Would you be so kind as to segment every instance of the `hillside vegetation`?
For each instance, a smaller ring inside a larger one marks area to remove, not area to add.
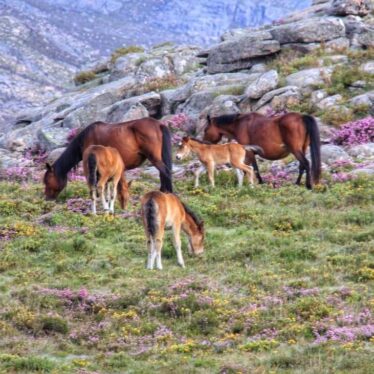
[[[216,190],[210,190],[204,177],[202,188],[195,190],[189,177],[177,181],[176,189],[184,201],[204,219],[207,231],[205,254],[200,258],[189,257],[183,242],[186,270],[177,266],[175,253],[169,235],[163,250],[164,271],[145,270],[146,252],[145,238],[138,213],[140,196],[158,185],[149,176],[143,175],[133,183],[130,211],[113,216],[90,216],[87,187],[81,181],[71,182],[57,203],[44,201],[40,182],[0,182],[1,292],[0,301],[0,372],[103,373],[177,373],[240,373],[301,372],[305,373],[340,372],[368,373],[373,371],[374,316],[374,243],[373,180],[360,178],[342,183],[328,182],[313,192],[287,183],[277,190],[267,185],[236,189],[234,174],[222,172],[218,175]]]

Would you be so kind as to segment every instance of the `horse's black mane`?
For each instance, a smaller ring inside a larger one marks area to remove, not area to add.
[[[202,221],[186,204],[182,203],[183,206],[187,214],[190,215],[193,220],[198,227],[201,227]]]
[[[223,125],[230,124],[236,121],[241,114],[240,113],[237,113],[233,114],[223,115],[218,117],[214,117],[213,119],[216,125]]]
[[[84,129],[76,135],[65,150],[53,165],[53,167],[55,174],[58,178],[65,178],[68,172],[79,163],[82,159],[82,151],[84,143],[84,139],[91,130],[94,127],[99,123],[95,122]]]

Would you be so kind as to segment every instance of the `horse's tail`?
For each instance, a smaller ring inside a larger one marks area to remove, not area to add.
[[[264,153],[263,148],[259,146],[255,145],[245,145],[242,147],[244,147],[246,151],[250,151],[254,153],[255,154],[262,156]]]
[[[143,213],[147,231],[150,236],[150,237],[154,238],[156,234],[157,230],[157,208],[155,200],[151,197],[145,204],[143,209],[145,209]]]
[[[172,147],[171,136],[170,131],[166,125],[162,125],[160,126],[162,133],[162,160],[166,168],[166,174],[161,173],[161,184],[163,192],[168,192],[173,193],[172,178]]]
[[[87,160],[88,168],[88,181],[91,186],[96,186],[97,182],[97,161],[96,156],[94,153],[90,153]]]
[[[315,185],[319,183],[321,172],[321,155],[320,148],[321,146],[319,130],[318,126],[315,120],[312,116],[306,115],[302,115],[303,121],[306,127],[307,133],[310,139],[310,149],[312,164],[312,174]]]

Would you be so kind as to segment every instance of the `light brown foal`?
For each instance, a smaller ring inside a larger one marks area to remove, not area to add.
[[[245,173],[249,183],[252,187],[254,183],[254,174],[252,166],[248,166],[245,162],[249,152],[251,152],[253,157],[253,152],[260,153],[260,147],[252,146],[244,146],[236,143],[218,144],[211,144],[188,137],[184,137],[179,145],[179,148],[176,155],[176,160],[181,160],[191,153],[191,152],[197,155],[202,165],[195,171],[195,188],[199,186],[199,177],[202,172],[207,169],[209,180],[213,188],[215,186],[214,173],[216,165],[230,164],[237,170],[238,184],[240,188],[243,184],[243,180],[239,170]]]
[[[84,171],[90,191],[90,195],[92,200],[92,213],[96,215],[96,202],[97,196],[100,196],[105,213],[109,212],[114,213],[114,204],[118,192],[119,201],[122,209],[126,207],[129,198],[129,194],[128,190],[129,186],[125,178],[125,165],[117,149],[110,147],[106,147],[99,145],[91,145],[83,152],[83,165]],[[112,189],[110,185],[112,183]]]
[[[184,204],[180,200],[177,196],[171,193],[165,193],[158,191],[153,191],[144,195],[141,200],[143,223],[147,239],[148,255],[147,269],[153,269],[155,261],[158,269],[162,269],[161,254],[163,243],[165,227],[172,227],[173,231],[174,246],[176,250],[178,264],[184,268],[185,266],[181,250],[181,244],[180,233],[181,229],[187,234],[189,241],[189,252],[198,255],[204,252],[204,223]]]

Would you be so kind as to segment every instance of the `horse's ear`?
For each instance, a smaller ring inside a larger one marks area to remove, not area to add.
[[[132,184],[133,180],[130,180],[127,184],[128,188],[130,188]]]
[[[191,139],[190,138],[189,136],[185,136],[185,138],[184,136],[182,140],[184,141],[182,142],[187,142]]]
[[[207,116],[207,121],[209,125],[211,121],[211,118],[209,114]]]
[[[46,170],[48,171],[52,171],[52,165],[51,167],[50,163],[47,162],[46,165]]]
[[[203,230],[204,228],[204,221],[201,221],[198,226],[199,226],[200,230]]]

